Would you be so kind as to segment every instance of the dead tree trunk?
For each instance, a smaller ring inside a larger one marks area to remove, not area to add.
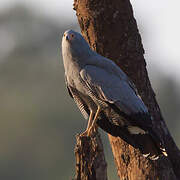
[[[89,43],[92,48],[102,55],[114,60],[131,79],[137,87],[138,91],[153,117],[153,127],[164,143],[168,154],[168,158],[155,161],[151,161],[143,157],[138,150],[129,145],[119,138],[113,137],[109,134],[109,138],[120,179],[133,180],[157,179],[164,180],[169,180],[180,179],[180,173],[179,169],[180,165],[180,152],[173,140],[163,119],[152,88],[148,77],[144,56],[144,50],[142,44],[140,35],[137,27],[136,20],[134,19],[132,7],[129,0],[74,0],[74,8],[76,11],[82,34]]]
[[[77,136],[77,143],[75,148],[76,166],[76,175],[75,180],[107,180],[107,166],[104,155],[103,147],[100,136],[98,133],[93,137],[89,138],[90,137],[83,137]]]

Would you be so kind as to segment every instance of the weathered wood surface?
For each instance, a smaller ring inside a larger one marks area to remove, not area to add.
[[[76,166],[76,175],[75,180],[107,180],[107,166],[104,155],[102,142],[101,141],[100,136],[98,133],[93,137],[85,137],[77,136],[77,143],[75,148]]]

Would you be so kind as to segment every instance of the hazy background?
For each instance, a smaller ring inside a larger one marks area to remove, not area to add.
[[[86,124],[78,110],[68,95],[64,83],[64,72],[61,54],[61,41],[62,35],[65,30],[70,28],[78,30],[78,26],[75,13],[72,9],[73,0],[39,0],[38,2],[34,0],[25,1],[21,0],[0,0],[0,98],[0,113],[1,117],[0,134],[0,179],[7,180],[64,180],[73,178],[74,174],[74,159],[73,150],[75,143],[75,135],[85,130]],[[147,66],[152,84],[162,111],[169,128],[178,146],[180,146],[180,134],[179,130],[180,124],[179,120],[180,114],[180,83],[179,79],[180,73],[180,56],[179,51],[180,33],[180,21],[179,0],[169,1],[171,0],[153,0],[149,1],[139,0],[138,1],[132,0],[137,21],[142,37],[146,55]],[[102,133],[105,152],[108,163],[108,172],[109,180],[113,180],[117,179],[110,148],[105,134]]]

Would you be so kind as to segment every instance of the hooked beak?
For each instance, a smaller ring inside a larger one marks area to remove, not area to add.
[[[71,40],[69,34],[65,33],[64,34],[64,38],[66,41],[70,41]]]
[[[63,37],[64,36],[63,38],[68,41],[69,41],[69,39],[68,34],[64,33]]]
[[[65,35],[65,39],[69,41],[69,39],[68,35]]]
[[[74,37],[74,34],[66,33],[64,35],[65,40],[68,40],[66,41],[71,42]]]

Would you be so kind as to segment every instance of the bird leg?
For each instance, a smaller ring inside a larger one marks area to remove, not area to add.
[[[94,114],[92,110],[90,110],[90,114],[87,127],[85,131],[79,135],[82,136],[88,136],[88,133],[89,129],[91,126],[93,122],[93,118]]]
[[[95,115],[92,123],[91,124],[91,125],[88,130],[87,135],[89,136],[94,132],[92,131],[96,131],[98,127],[96,123],[97,119],[101,109],[99,105]]]

